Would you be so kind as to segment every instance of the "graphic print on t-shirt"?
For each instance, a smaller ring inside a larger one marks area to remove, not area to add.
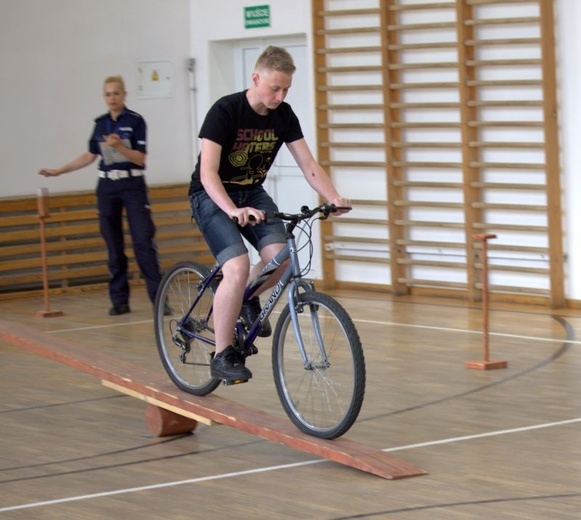
[[[266,176],[272,164],[273,158],[273,152],[279,139],[276,135],[274,129],[239,129],[238,133],[231,152],[228,158],[231,165],[245,173],[228,181],[229,184],[248,185],[259,184]]]

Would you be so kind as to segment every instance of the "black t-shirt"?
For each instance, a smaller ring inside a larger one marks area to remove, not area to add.
[[[224,96],[212,106],[207,115],[198,136],[210,140],[222,146],[219,170],[220,177],[227,191],[242,191],[262,184],[282,145],[303,138],[300,124],[290,105],[284,102],[264,116],[256,113],[251,107],[246,97],[246,91]],[[200,179],[200,157],[192,175],[189,194],[203,189]]]

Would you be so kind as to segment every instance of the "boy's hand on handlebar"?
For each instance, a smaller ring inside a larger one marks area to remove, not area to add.
[[[346,213],[350,211],[352,206],[351,201],[352,200],[341,197],[337,197],[330,202],[337,207],[337,211],[334,212],[333,215],[340,215]]]
[[[253,226],[260,222],[264,220],[265,217],[263,212],[257,209],[249,207],[245,207],[243,208],[237,208],[230,213],[230,217],[235,221],[242,227],[243,227],[249,224]]]

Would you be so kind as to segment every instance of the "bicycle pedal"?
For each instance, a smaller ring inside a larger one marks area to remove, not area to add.
[[[222,381],[225,387],[226,386],[230,386],[232,385],[245,383],[249,381],[248,379],[228,380],[224,379]]]

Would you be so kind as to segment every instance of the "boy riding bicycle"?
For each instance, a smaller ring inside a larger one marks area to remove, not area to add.
[[[223,278],[214,296],[214,322],[216,351],[211,363],[212,378],[227,380],[247,380],[253,376],[232,346],[233,332],[239,315],[248,327],[261,313],[258,291],[247,305],[241,308],[244,289],[249,279],[250,261],[242,236],[259,252],[260,262],[253,268],[250,279],[285,246],[285,230],[282,222],[265,224],[263,211],[278,211],[277,206],[262,186],[282,144],[286,144],[310,186],[323,198],[339,207],[350,207],[351,203],[337,192],[329,177],[313,156],[303,136],[298,119],[289,104],[284,102],[296,69],[292,56],[283,48],[270,46],[258,57],[248,90],[222,97],[211,107],[200,130],[201,149],[197,164],[192,175],[189,193],[193,215],[213,255],[222,266]],[[261,293],[276,283],[278,277],[274,276],[259,289]],[[264,322],[260,335],[264,337],[271,334],[270,323]]]

